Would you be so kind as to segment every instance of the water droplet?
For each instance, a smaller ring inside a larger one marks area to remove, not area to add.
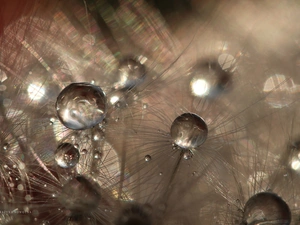
[[[143,104],[143,109],[147,109],[148,108],[148,104],[146,103]]]
[[[245,205],[244,209],[243,222],[246,224],[260,224],[262,221],[265,225],[267,222],[285,225],[289,225],[291,221],[291,212],[288,206],[285,201],[275,194],[267,192],[262,192],[253,196],[249,199]]]
[[[92,85],[88,83],[73,83],[63,89],[57,98],[56,105],[57,115],[62,124],[67,127],[71,129],[77,130],[86,129],[90,128],[102,122],[105,116],[106,112],[106,95],[100,87]]]
[[[54,124],[55,120],[54,116],[53,118],[52,116],[50,119],[50,124]]]
[[[8,142],[7,144],[6,142],[3,146],[4,151],[5,150],[8,150],[9,146]]]
[[[74,179],[69,180],[65,185],[64,185],[60,194],[58,197],[59,202],[67,209],[72,211],[81,212],[79,213],[88,212],[97,208],[99,204],[101,198],[100,189],[99,185],[89,180],[82,176],[78,176]]]
[[[94,132],[93,137],[93,141],[100,141],[104,139],[105,135],[103,131],[102,130],[98,130]]]
[[[79,145],[78,144],[74,144],[74,147],[77,149],[79,149]]]
[[[60,145],[59,145],[57,149],[55,154],[55,158],[57,165],[63,168],[69,168],[73,167],[78,163],[79,159],[79,152],[72,144],[68,143],[64,143]]]
[[[152,159],[150,155],[146,155],[144,159],[146,162],[152,161],[150,160]]]
[[[102,155],[101,152],[97,151],[94,153],[94,158],[96,159],[100,159]]]
[[[161,172],[158,174],[161,176],[164,174]]]
[[[42,221],[41,225],[50,225],[50,222],[48,221]]]
[[[139,62],[131,58],[126,58],[120,62],[117,75],[116,78],[117,82],[114,84],[114,88],[118,90],[121,89],[130,89],[139,84],[142,83],[145,77],[145,66],[143,65]]]
[[[87,150],[86,149],[82,149],[81,152],[83,154],[87,154]]]
[[[196,96],[203,97],[207,96],[210,97],[215,97],[219,95],[223,91],[227,89],[231,82],[231,72],[226,70],[231,68],[227,62],[227,66],[226,64],[227,69],[223,68],[224,66],[220,65],[218,62],[213,60],[214,61],[207,61],[201,62],[194,67],[192,72],[194,75],[190,83],[191,93]],[[219,58],[219,62],[225,62],[225,54]]]
[[[173,122],[171,126],[171,136],[175,144],[182,148],[187,149],[194,148],[198,147],[204,143],[207,137],[208,133],[208,128],[205,122],[202,118],[195,114],[189,113],[184,113],[176,118]]]
[[[198,175],[197,174],[197,172],[195,171],[191,174],[194,176]]]
[[[189,151],[184,152],[183,157],[185,160],[188,160],[192,158],[193,157],[193,153],[192,152],[188,150]]]

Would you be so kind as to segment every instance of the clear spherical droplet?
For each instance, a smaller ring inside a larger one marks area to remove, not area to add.
[[[185,153],[184,151],[183,157],[185,160],[189,160],[190,159],[193,157],[193,153],[190,151],[186,151]]]
[[[146,155],[144,158],[145,161],[148,162],[152,160],[150,159],[152,159],[150,155]]]
[[[97,141],[95,142],[103,140],[105,137],[105,135],[103,131],[99,129],[97,131],[96,129],[93,133],[93,141]]]
[[[176,118],[173,122],[171,126],[171,136],[175,144],[184,149],[194,148],[198,147],[204,143],[207,137],[208,133],[208,128],[205,122],[202,118],[195,114],[189,113],[184,113]]]
[[[117,89],[130,89],[144,81],[145,75],[145,66],[139,62],[131,58],[126,58],[120,62],[116,78],[117,82],[114,84],[114,88]]]
[[[243,223],[248,225],[261,224],[259,223],[268,224],[274,224],[289,225],[291,221],[291,212],[288,206],[284,200],[277,195],[273,193],[267,192],[261,192],[251,197],[246,203],[244,208]]]
[[[71,129],[77,130],[86,129],[90,128],[102,122],[105,116],[107,108],[106,106],[107,102],[105,94],[101,88],[88,83],[73,83],[63,89],[57,98],[56,105],[57,115],[62,124],[67,127]]]
[[[83,154],[87,154],[87,150],[86,149],[82,149],[81,152]]]
[[[72,144],[68,143],[64,143],[60,145],[59,145],[57,149],[55,154],[55,158],[57,165],[63,168],[69,168],[73,167],[78,163],[79,159],[79,153],[78,149],[73,146]]]
[[[101,159],[102,154],[100,153],[102,152],[96,151],[94,154],[94,158],[97,159]]]
[[[9,144],[7,143],[6,143],[3,145],[3,149],[6,150],[10,149],[9,148]]]
[[[216,97],[230,86],[231,82],[231,72],[225,70],[217,61],[211,60],[213,61],[206,61],[198,63],[193,69],[193,77],[190,83],[191,92],[194,96],[205,97]],[[224,60],[222,57],[221,61],[223,62]],[[228,62],[226,66],[228,68]],[[225,57],[227,56],[222,56]]]

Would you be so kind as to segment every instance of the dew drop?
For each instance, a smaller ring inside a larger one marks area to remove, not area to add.
[[[81,152],[81,154],[85,154],[83,155],[87,154],[87,150],[86,149],[82,149]]]
[[[244,208],[243,223],[248,225],[261,224],[259,223],[268,224],[276,224],[289,225],[291,221],[291,212],[288,206],[284,200],[277,195],[273,193],[267,192],[261,192],[251,197],[246,203]]]
[[[144,159],[146,162],[152,161],[150,160],[152,159],[150,155],[146,155]]]
[[[57,98],[56,105],[57,115],[62,124],[67,127],[74,130],[78,130],[87,129],[92,127],[102,122],[105,116],[107,108],[106,103],[107,105],[106,95],[100,87],[87,83],[73,83],[68,86],[62,90]]]
[[[145,66],[143,65],[139,62],[131,58],[126,58],[120,62],[117,74],[116,79],[117,82],[114,84],[114,88],[118,90],[123,89],[130,89],[141,83],[142,83],[145,78],[145,74],[146,70],[145,71]]]
[[[102,154],[100,153],[102,152],[96,151],[94,154],[94,158],[96,159],[100,159]]]
[[[212,61],[207,61],[201,62],[194,67],[193,77],[190,83],[191,92],[194,96],[203,97],[216,97],[230,86],[231,80],[231,72],[226,70],[233,67],[229,64],[233,62],[234,58],[231,56],[231,60],[226,61],[226,57],[230,55],[221,55],[218,60],[220,62]]]
[[[93,141],[100,141],[104,139],[105,135],[103,131],[99,129],[100,130],[96,130],[93,134]]]
[[[6,143],[3,145],[3,149],[6,150],[10,149],[9,148],[9,144],[7,143]]]
[[[164,174],[161,172],[158,174],[161,176]]]
[[[57,149],[55,154],[55,158],[57,165],[63,168],[69,168],[73,167],[78,163],[79,159],[79,153],[78,149],[73,146],[72,144],[68,143],[64,143],[60,145],[59,145]]]
[[[173,122],[171,126],[171,136],[175,144],[182,148],[187,149],[194,148],[198,147],[204,143],[207,137],[208,133],[208,128],[205,122],[202,118],[195,114],[189,113],[184,113],[176,118]]]
[[[193,157],[193,153],[192,152],[188,150],[189,151],[184,152],[183,157],[185,160],[188,160],[192,158]]]

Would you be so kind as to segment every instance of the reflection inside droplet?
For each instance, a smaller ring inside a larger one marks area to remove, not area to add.
[[[62,90],[57,99],[56,105],[57,115],[62,124],[71,129],[77,130],[90,128],[102,122],[105,116],[106,112],[106,96],[100,87],[95,86],[88,83],[73,83]]]
[[[225,70],[231,68],[228,64],[225,54],[219,56],[218,62],[214,61],[202,62],[198,63],[192,70],[192,78],[190,83],[190,87],[191,91],[194,96],[203,97],[207,96],[210,97],[215,97],[228,88],[231,82],[231,75],[232,77],[231,71]]]
[[[261,224],[261,223],[266,224],[274,224],[289,225],[291,221],[291,213],[289,207],[284,200],[277,195],[273,193],[267,192],[262,192],[253,196],[249,199],[245,205],[244,209],[243,222],[248,225]]]
[[[203,144],[205,141],[207,137],[208,133],[208,128],[205,122],[202,118],[195,114],[189,113],[184,113],[176,118],[173,122],[171,126],[171,136],[175,144],[184,149],[196,148]]]
[[[120,62],[116,78],[117,82],[115,82],[114,87],[114,88],[118,90],[123,89],[130,89],[139,84],[142,83],[145,77],[145,71],[146,73],[145,67],[144,65],[134,59],[130,58],[126,58]]]
[[[145,161],[148,162],[152,160],[150,159],[152,159],[150,155],[146,155],[144,158]]]
[[[63,168],[69,168],[73,167],[78,163],[79,159],[79,154],[80,156],[78,149],[73,146],[72,144],[68,143],[64,143],[60,145],[59,145],[57,149],[55,154],[55,158],[57,165]]]

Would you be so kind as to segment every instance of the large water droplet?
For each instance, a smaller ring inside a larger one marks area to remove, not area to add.
[[[176,118],[173,122],[171,128],[171,136],[175,144],[182,148],[187,149],[194,148],[198,147],[204,143],[207,137],[208,133],[208,128],[205,122],[202,118],[195,114],[189,113],[184,113]]]
[[[289,225],[291,221],[291,213],[289,208],[285,201],[275,194],[268,192],[261,192],[251,197],[247,202],[244,208],[243,224],[251,225],[260,224],[260,223],[265,224],[274,224]]]
[[[120,62],[116,79],[117,81],[114,85],[115,89],[130,89],[144,81],[145,75],[145,66],[139,62],[131,58],[126,58]]]
[[[101,199],[100,188],[96,183],[91,183],[89,180],[82,176],[77,176],[76,178],[69,181],[63,186],[62,191],[58,198],[58,199],[63,206],[67,209],[68,209],[74,213],[82,213],[89,212],[92,210],[96,209]]]
[[[100,87],[92,85],[88,83],[73,83],[63,89],[57,98],[56,105],[57,115],[62,124],[67,127],[74,130],[87,129],[92,127],[102,122],[105,116],[107,108],[106,106],[107,102],[105,93],[103,91]]]
[[[55,154],[55,158],[57,165],[63,168],[69,168],[73,167],[78,163],[79,159],[79,154],[80,156],[78,149],[73,146],[72,144],[68,143],[64,143],[60,145],[59,145],[57,149]]]

